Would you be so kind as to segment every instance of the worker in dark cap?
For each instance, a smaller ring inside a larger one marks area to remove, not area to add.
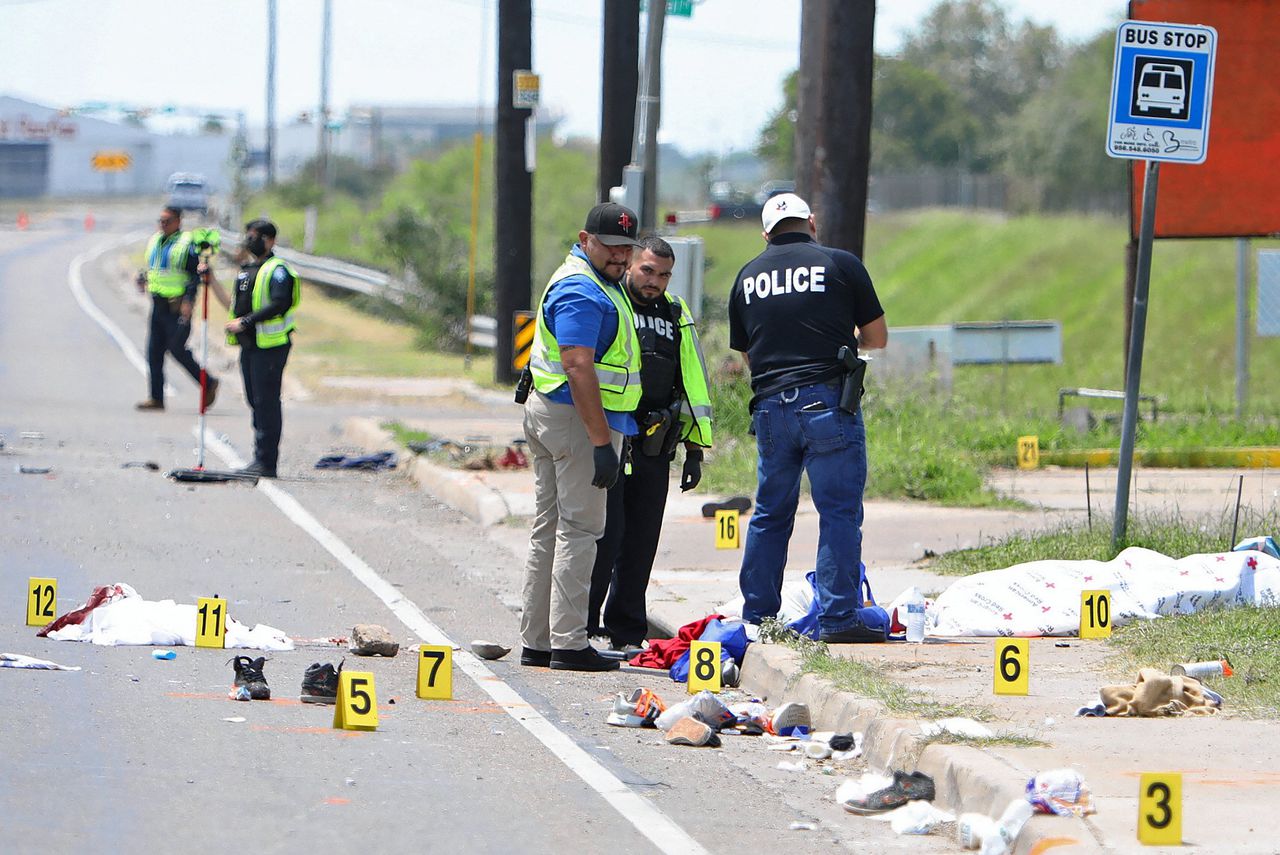
[[[608,202],[592,208],[570,254],[551,277],[539,303],[529,366],[532,388],[525,402],[524,422],[535,478],[535,511],[525,575],[521,623],[522,665],[581,671],[606,671],[618,668],[618,661],[601,656],[588,642],[587,617],[590,584],[597,542],[605,529],[607,492],[619,477],[623,438],[638,432],[633,414],[641,397],[640,354],[633,309],[620,283],[637,242],[638,220],[633,210]]]

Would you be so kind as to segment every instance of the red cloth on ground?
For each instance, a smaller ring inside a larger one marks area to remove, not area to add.
[[[46,637],[50,632],[59,630],[68,625],[80,625],[93,610],[105,603],[124,597],[125,593],[119,584],[113,585],[96,587],[86,603],[80,607],[59,617],[36,632],[37,637]]]
[[[690,647],[692,641],[699,639],[710,621],[722,618],[721,614],[712,614],[681,627],[674,639],[650,639],[648,648],[631,659],[628,664],[635,666],[659,669],[669,669]]]

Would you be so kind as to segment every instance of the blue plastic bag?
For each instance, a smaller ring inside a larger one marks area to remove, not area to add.
[[[872,604],[856,609],[856,616],[859,623],[863,626],[881,631],[887,639],[891,623],[887,611],[876,604],[866,573],[865,564],[859,564],[859,590],[863,592],[863,600]],[[805,615],[786,626],[799,634],[817,640],[820,634],[819,621],[820,609],[816,592],[816,571],[810,571],[806,576],[806,580],[815,593],[809,608]]]
[[[738,621],[728,625],[717,619],[709,621],[698,641],[719,642],[721,646],[721,659],[722,669],[726,662],[731,661],[740,666],[749,643],[744,625]],[[673,681],[683,683],[687,682],[688,676],[690,652],[686,650],[672,666],[669,673]]]

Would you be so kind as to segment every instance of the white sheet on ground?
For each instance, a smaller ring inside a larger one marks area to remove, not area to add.
[[[194,646],[197,617],[196,606],[192,604],[178,604],[172,600],[148,601],[127,585],[120,583],[121,596],[114,596],[90,612],[81,624],[66,626],[47,635],[53,640],[86,641],[105,646],[127,645]],[[224,647],[229,648],[248,648],[270,651],[292,650],[295,646],[285,632],[260,623],[251,629],[233,619],[228,619]]]
[[[1130,546],[1109,562],[1054,560],[1032,562],[977,574],[958,580],[941,595],[927,614],[928,635],[940,637],[971,636],[1064,636],[1078,633],[1082,590],[1110,590],[1112,625],[1120,626],[1134,620],[1196,612],[1212,606],[1280,605],[1280,560],[1258,551],[1194,555],[1176,560],[1151,550]]]

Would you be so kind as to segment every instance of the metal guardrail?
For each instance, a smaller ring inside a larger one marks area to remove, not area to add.
[[[330,258],[311,255],[289,248],[277,246],[273,252],[296,269],[301,277],[314,283],[360,293],[368,296],[384,298],[398,304],[404,301],[405,285],[385,272]],[[242,234],[220,229],[224,254],[231,255],[234,247],[240,245]]]

